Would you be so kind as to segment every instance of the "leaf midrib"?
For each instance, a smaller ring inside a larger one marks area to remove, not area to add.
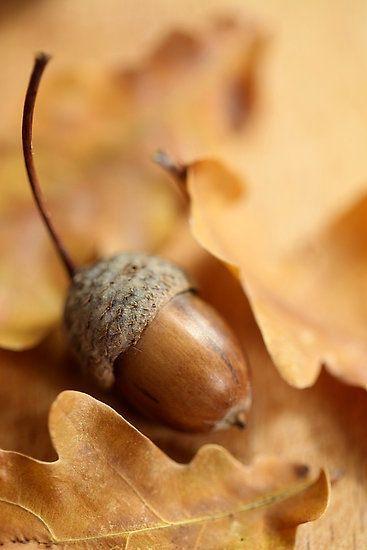
[[[160,524],[128,531],[122,531],[114,533],[109,533],[93,536],[59,539],[52,535],[52,531],[42,518],[31,510],[19,504],[0,498],[0,502],[4,502],[14,506],[18,506],[38,519],[47,529],[54,544],[58,544],[83,542],[118,537],[129,537],[133,535],[175,527],[183,527],[223,519],[238,514],[255,510],[256,509],[270,506],[276,503],[281,502],[300,493],[317,481],[316,479],[297,484],[286,490],[278,491],[234,509],[211,515],[192,518],[179,521],[174,521],[164,524]]]

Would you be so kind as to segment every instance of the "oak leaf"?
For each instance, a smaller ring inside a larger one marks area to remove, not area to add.
[[[61,394],[54,403],[50,416],[50,432],[60,459],[52,463],[41,462],[17,453],[2,451],[0,457],[0,540],[4,545],[11,539],[18,541],[30,539],[67,547],[107,548],[114,544],[132,548],[256,548],[274,545],[281,549],[291,547],[297,525],[318,518],[326,508],[328,500],[328,483],[324,471],[314,480],[307,479],[307,469],[273,458],[260,458],[251,466],[242,466],[222,447],[211,445],[202,447],[189,465],[175,463],[114,411],[86,394],[70,391]],[[14,506],[14,516],[8,506]]]
[[[367,335],[367,258],[364,243],[366,236],[367,125],[360,123],[366,116],[365,100],[367,81],[363,67],[366,57],[366,45],[362,22],[366,6],[361,3],[352,12],[344,2],[333,3],[331,11],[329,3],[308,2],[286,6],[284,10],[268,6],[271,35],[258,67],[257,109],[239,139],[219,156],[231,170],[205,162],[195,164],[189,174],[189,185],[193,201],[193,222],[195,237],[210,251],[237,268],[269,351],[284,378],[292,385],[303,388],[314,383],[323,365],[347,382],[367,387]]]
[[[281,254],[276,249],[268,220],[260,217],[249,187],[220,161],[204,160],[193,163],[188,170],[188,186],[192,200],[192,228],[197,240],[212,253],[237,270],[270,353],[282,376],[291,384],[298,387],[305,387],[314,383],[323,365],[347,382],[365,387],[367,383],[366,365],[367,357],[367,311],[364,301],[367,289],[367,258],[364,244],[367,234],[367,200],[363,196],[313,235]]]

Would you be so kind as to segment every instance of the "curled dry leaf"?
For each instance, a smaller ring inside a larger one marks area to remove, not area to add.
[[[366,41],[362,22],[366,12],[366,5],[359,1],[351,11],[345,2],[327,3],[308,2],[288,4],[284,10],[272,10],[270,37],[258,67],[257,110],[240,138],[222,156],[238,175],[235,185],[241,198],[232,201],[233,189],[225,168],[205,162],[194,164],[189,175],[193,203],[194,231],[199,241],[209,250],[237,267],[269,351],[285,379],[294,386],[304,387],[314,383],[322,364],[350,383],[366,386],[367,336],[367,303],[366,299],[367,261],[364,244],[366,229],[367,126],[365,122],[367,81],[366,76]]]
[[[318,518],[326,508],[328,500],[328,483],[324,471],[314,480],[307,479],[307,468],[277,459],[263,458],[247,467],[238,462],[222,447],[211,445],[202,447],[188,466],[175,463],[114,411],[86,394],[68,391],[59,395],[52,408],[49,421],[51,434],[59,459],[52,463],[40,462],[20,454],[2,451],[0,455],[0,539],[2,543],[35,539],[45,543],[54,543],[66,548],[77,543],[79,547],[108,548],[112,543],[131,548],[237,548],[243,546],[257,548],[272,545],[282,548],[292,547],[296,527],[301,523]]]
[[[367,359],[367,308],[364,298],[367,294],[367,258],[364,244],[367,234],[367,200],[362,198],[322,230],[281,256],[272,246],[272,235],[269,223],[256,215],[250,193],[241,180],[218,161],[206,160],[192,164],[188,172],[188,184],[192,199],[193,231],[199,242],[211,252],[237,269],[270,353],[281,374],[290,384],[300,387],[312,385],[319,373],[322,365],[326,365],[329,370],[351,383],[366,386],[367,378],[365,366]]]
[[[200,152],[203,143],[214,148],[233,131],[233,110],[237,112],[236,119],[245,121],[253,83],[252,70],[259,48],[259,40],[252,26],[238,27],[231,21],[221,19],[199,35],[188,32],[174,32],[162,41],[154,52],[136,69],[115,70],[76,68],[72,71],[57,71],[57,57],[53,62],[41,88],[35,119],[34,138],[40,176],[55,224],[77,263],[83,263],[94,257],[131,249],[156,250],[169,234],[176,212],[174,195],[160,169],[153,165],[150,157],[158,147],[167,145],[177,154]],[[0,142],[1,228],[2,264],[0,270],[0,345],[5,348],[20,349],[35,345],[60,318],[65,284],[64,277],[32,202],[25,178],[18,138],[10,135]]]

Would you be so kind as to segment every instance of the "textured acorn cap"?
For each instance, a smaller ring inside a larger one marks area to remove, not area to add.
[[[120,254],[109,259],[100,261],[94,265],[79,270],[74,277],[66,300],[64,316],[65,323],[72,348],[82,365],[103,388],[110,388],[114,382],[114,363],[117,358],[138,342],[144,329],[154,318],[158,312],[173,296],[191,289],[192,285],[184,272],[174,264],[161,258],[141,253],[128,252]]]

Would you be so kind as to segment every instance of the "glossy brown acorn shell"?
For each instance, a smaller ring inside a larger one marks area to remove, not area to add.
[[[119,357],[115,363],[115,388],[130,403],[143,414],[158,419],[176,429],[187,431],[206,431],[228,427],[234,424],[242,425],[251,402],[251,396],[247,366],[238,341],[226,323],[213,308],[190,290],[177,295],[164,305],[153,320],[145,329],[137,344]]]

